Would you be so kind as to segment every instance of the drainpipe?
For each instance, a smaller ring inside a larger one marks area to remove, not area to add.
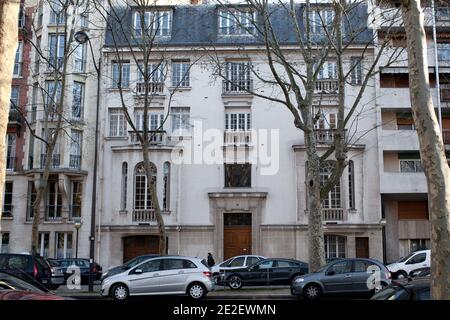
[[[431,1],[433,32],[433,37],[434,53],[435,63],[436,83],[437,97],[438,117],[439,125],[442,135],[442,121],[441,106],[440,87],[439,66],[438,54],[437,43],[436,27],[435,2],[434,0]]]

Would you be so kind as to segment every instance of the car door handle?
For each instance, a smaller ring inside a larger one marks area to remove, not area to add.
[[[350,275],[344,275],[344,278],[350,278],[352,276]]]
[[[178,274],[184,274],[184,271],[179,271]]]

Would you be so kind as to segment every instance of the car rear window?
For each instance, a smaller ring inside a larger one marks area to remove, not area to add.
[[[229,267],[239,267],[244,265],[245,257],[239,257],[237,258],[236,258],[230,263]]]
[[[27,270],[30,264],[30,262],[31,256],[23,255],[8,255],[4,256],[0,256],[0,269],[7,270],[14,269]]]
[[[260,259],[256,257],[247,257],[246,266],[250,266],[259,261]]]
[[[198,267],[191,261],[189,260],[183,260],[183,267],[186,269],[194,269]]]

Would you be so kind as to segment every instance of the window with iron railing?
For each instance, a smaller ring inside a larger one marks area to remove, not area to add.
[[[58,181],[48,181],[48,189],[46,205],[46,219],[49,220],[61,219],[62,215],[62,191],[60,190]]]
[[[46,92],[44,92],[45,96],[45,112],[44,114],[48,117],[44,120],[52,121],[56,120],[58,116],[58,106],[61,100],[62,89],[62,85],[59,80],[55,85],[54,81],[46,81]]]
[[[156,94],[164,92],[164,85],[166,74],[166,67],[162,61],[154,63],[149,63],[146,70],[142,64],[138,70],[138,77],[136,87],[136,94],[145,94],[147,89],[148,94]],[[148,81],[146,83],[145,78],[147,76]]]
[[[36,200],[37,193],[36,190],[34,181],[30,181],[28,182],[27,201],[27,220],[29,220],[33,219],[34,215],[34,210],[33,206]]]
[[[73,90],[72,103],[72,119],[78,120],[82,120],[83,118],[84,104],[84,83],[78,82],[74,82],[73,85],[72,92]]]
[[[6,136],[7,154],[6,165],[6,169],[9,170],[14,171],[16,168],[16,143],[17,135],[14,133],[8,133]]]
[[[59,34],[49,34],[49,63],[48,68],[50,71],[57,70],[61,70],[63,66],[64,61],[65,47],[65,35]]]
[[[85,63],[86,65],[85,56],[85,45],[83,44],[77,44],[77,45],[73,51],[73,68],[74,72],[78,72],[81,73],[85,72]]]
[[[15,85],[11,87],[10,107],[11,110],[17,110],[18,107],[19,109],[19,102],[20,90],[20,86],[17,86]]]
[[[71,202],[70,213],[71,219],[76,218],[80,218],[81,216],[82,196],[82,181],[72,181],[71,186]]]
[[[322,202],[322,208],[342,208],[341,197],[341,184],[339,180],[337,182],[323,199]],[[334,161],[326,161],[321,167],[319,171],[319,180],[321,186],[325,186],[332,174],[332,170],[334,169],[335,163]]]
[[[71,132],[70,154],[69,161],[69,167],[75,169],[80,169],[81,167],[82,144],[82,131],[72,129]]]
[[[13,75],[14,77],[18,77],[22,76],[23,55],[23,42],[19,40],[18,45],[16,51],[14,64]]]

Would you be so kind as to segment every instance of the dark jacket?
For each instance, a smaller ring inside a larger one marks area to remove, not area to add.
[[[210,253],[207,258],[207,262],[209,267],[211,267],[215,265],[215,262],[213,257]]]

